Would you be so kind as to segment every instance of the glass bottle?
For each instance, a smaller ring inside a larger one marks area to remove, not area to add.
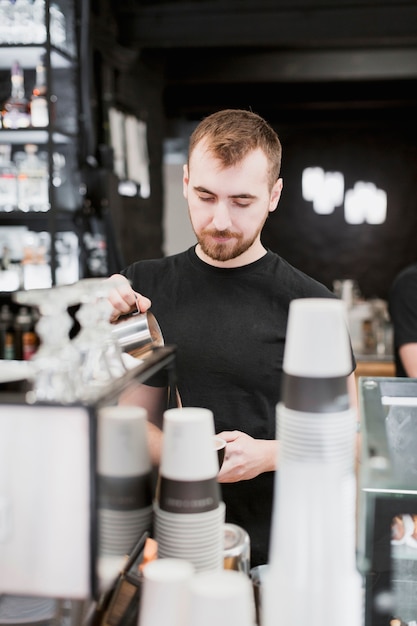
[[[18,34],[18,25],[16,17],[16,9],[15,4],[16,0],[0,0],[0,44],[14,44],[19,43],[16,35]]]
[[[15,318],[15,358],[19,360],[30,360],[37,350],[38,344],[38,339],[35,330],[33,317],[28,307],[20,307]]]
[[[58,5],[54,2],[50,4],[50,29],[51,43],[56,46],[61,47],[65,45],[66,41],[66,22],[64,14]]]
[[[0,212],[9,212],[15,210],[17,207],[17,170],[15,165],[11,160],[11,148],[10,144],[0,144]]]
[[[0,359],[14,360],[15,358],[14,326],[13,321],[14,316],[8,304],[3,304],[0,311]]]
[[[30,105],[31,125],[36,128],[48,126],[49,118],[47,92],[47,80],[45,62],[45,55],[42,55],[36,67],[36,77],[30,101]]]
[[[2,107],[2,126],[6,129],[16,129],[29,127],[30,123],[30,118],[29,103],[25,96],[24,77],[23,70],[19,62],[15,61],[12,66],[11,71],[11,94]]]
[[[32,31],[32,43],[44,43],[46,40],[46,26],[45,21],[46,17],[45,6],[45,0],[33,0],[32,5],[32,16],[33,20]]]
[[[25,212],[32,211],[48,211],[50,207],[49,200],[49,178],[47,152],[42,152],[38,153],[38,147],[32,144],[28,144],[23,148],[26,151],[17,153],[15,159],[17,164],[18,176],[18,209]]]

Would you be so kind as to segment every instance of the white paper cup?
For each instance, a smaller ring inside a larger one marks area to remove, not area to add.
[[[153,510],[152,505],[142,509],[129,511],[111,510],[100,508],[98,510],[98,528],[99,552],[101,556],[110,555],[119,556],[129,554],[141,535],[146,531],[150,533],[152,529],[153,515]]]
[[[147,413],[144,408],[133,406],[107,406],[98,410],[98,480],[97,484],[98,500],[98,547],[100,555],[122,555],[129,552],[143,533],[151,530],[153,506],[151,463],[147,440]]]
[[[345,464],[348,472],[350,470],[354,453],[356,429],[356,414],[355,409],[330,413],[316,413],[313,420],[311,414],[290,409],[280,402],[276,408],[277,437],[281,441],[279,453],[289,460],[305,463],[310,461],[317,462],[336,462],[340,465]]]
[[[221,570],[209,572],[199,572],[193,578],[190,584],[190,619],[188,623],[191,626],[233,626],[255,626],[255,606],[252,585],[248,576],[242,572],[231,570]]]
[[[180,514],[168,513],[162,510],[155,503],[154,514],[154,530],[155,538],[158,544],[158,558],[183,558],[192,562],[195,567],[196,571],[223,569],[223,527],[225,516],[225,506],[222,501],[216,510],[198,514]]]
[[[141,475],[151,472],[151,464],[147,436],[147,411],[141,407],[124,405],[120,406],[101,407],[98,412],[98,473],[106,476],[121,477]]]
[[[310,378],[330,378],[348,375],[352,368],[351,350],[348,330],[345,304],[340,300],[328,298],[308,298],[294,300],[290,303],[283,367],[285,373],[294,376]]]
[[[163,422],[163,443],[161,456],[160,475],[168,479],[176,481],[202,481],[216,477],[218,472],[218,462],[217,453],[213,445],[213,438],[215,434],[213,413],[206,408],[184,407],[165,410]]]
[[[98,410],[98,496],[99,508],[120,511],[128,511],[145,509],[152,504],[151,463],[147,439],[147,413],[144,408],[133,406],[107,406]]]
[[[190,582],[194,574],[194,567],[189,561],[178,559],[158,559],[147,564],[143,570],[143,580],[141,600],[138,619],[138,626],[183,626],[187,623],[190,593],[189,588]]]
[[[179,514],[198,514],[217,509],[220,502],[220,488],[216,478],[212,477],[204,480],[176,480],[161,476],[159,481],[158,492],[158,499],[160,508],[168,512]]]
[[[202,528],[208,529],[215,523],[216,525],[219,520],[224,522],[225,512],[225,506],[224,502],[220,502],[218,507],[211,511],[204,512],[197,514],[183,514],[179,515],[175,513],[166,512],[160,508],[156,501],[154,504],[154,511],[155,517],[159,518],[168,528],[180,530],[188,534],[192,528],[198,529],[200,533]]]

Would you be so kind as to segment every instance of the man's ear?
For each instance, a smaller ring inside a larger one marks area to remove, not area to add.
[[[271,191],[269,211],[271,212],[275,211],[279,202],[281,195],[281,194],[283,187],[283,179],[279,178],[274,185]]]
[[[188,197],[188,188],[189,178],[188,165],[184,163],[183,168],[183,194],[186,200]]]

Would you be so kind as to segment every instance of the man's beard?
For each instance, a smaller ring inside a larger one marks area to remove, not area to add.
[[[238,257],[247,251],[251,247],[260,232],[258,230],[252,238],[244,240],[242,235],[228,231],[215,231],[203,230],[197,238],[203,252],[210,258],[215,261],[224,262]],[[226,237],[230,238],[226,243],[218,243],[212,239],[216,238]]]

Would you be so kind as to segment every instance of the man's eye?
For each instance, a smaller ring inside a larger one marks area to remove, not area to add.
[[[236,201],[234,202],[235,206],[236,206],[240,208],[246,208],[251,204],[248,202]]]
[[[202,195],[198,195],[199,199],[204,202],[212,201],[213,200],[213,196]]]

